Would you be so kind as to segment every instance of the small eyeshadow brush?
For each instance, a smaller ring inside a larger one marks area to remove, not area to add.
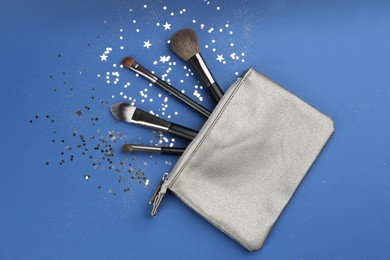
[[[191,129],[162,119],[135,107],[129,104],[124,102],[120,102],[110,106],[110,110],[113,116],[117,119],[125,122],[137,124],[152,128],[161,131],[170,133],[170,134],[178,136],[188,140],[192,140],[196,137],[197,133],[196,131]]]
[[[199,48],[199,44],[197,35],[195,31],[191,29],[182,29],[174,34],[171,39],[169,45],[171,50],[181,58],[189,63],[195,73],[198,77],[209,90],[211,94],[217,103],[219,102],[223,95],[223,92],[215,80],[201,55]]]
[[[158,77],[145,68],[131,57],[127,57],[122,60],[121,64],[125,67],[139,74],[147,79],[151,82],[157,85],[180,100],[194,109],[206,117],[210,116],[211,112],[175,88]]]
[[[140,145],[130,144],[124,144],[122,147],[122,151],[127,152],[145,152],[156,153],[164,155],[172,155],[181,156],[186,148],[165,147],[153,146]]]

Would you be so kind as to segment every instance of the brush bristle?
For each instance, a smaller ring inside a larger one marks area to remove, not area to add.
[[[122,151],[132,151],[132,146],[129,144],[124,144],[122,147]]]
[[[130,104],[123,102],[119,102],[121,103],[117,103],[110,106],[110,110],[113,116],[118,120],[129,122],[131,122],[133,115],[136,109],[136,107],[130,105]]]
[[[135,60],[131,57],[124,57],[126,58],[122,59],[121,64],[122,65],[125,67],[130,68],[133,64]]]
[[[199,45],[197,35],[195,31],[191,29],[182,29],[174,34],[171,39],[169,45],[171,50],[181,58],[186,61],[198,53],[199,53]]]

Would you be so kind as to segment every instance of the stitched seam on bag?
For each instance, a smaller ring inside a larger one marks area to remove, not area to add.
[[[206,138],[210,133],[230,103],[233,98],[240,88],[247,77],[252,73],[253,69],[251,66],[248,71],[244,76],[241,81],[236,88],[229,98],[229,99],[221,110],[217,117],[212,124],[207,130],[205,134],[200,141],[191,154],[174,177],[172,181],[167,188],[171,188],[184,169],[199,149],[200,147],[204,142]]]

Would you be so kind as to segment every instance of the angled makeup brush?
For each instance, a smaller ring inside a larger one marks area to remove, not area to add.
[[[122,147],[122,151],[127,152],[145,152],[156,153],[164,155],[174,155],[181,156],[186,148],[161,147],[155,146],[138,145],[132,144],[124,144]]]
[[[193,130],[183,126],[169,122],[135,107],[127,103],[123,102],[119,102],[110,106],[110,110],[113,116],[118,120],[122,121],[141,125],[165,132],[184,138],[188,140],[192,140],[197,136],[197,132]]]
[[[141,75],[153,83],[161,87],[161,88],[174,96],[200,113],[206,117],[210,116],[211,112],[175,88],[156,76],[136,61],[131,57],[127,57],[122,60],[121,64],[125,67]]]
[[[171,50],[181,58],[189,63],[195,73],[198,77],[209,90],[211,94],[217,103],[219,102],[223,95],[223,92],[215,80],[200,53],[198,40],[197,35],[195,31],[191,29],[182,29],[174,34],[171,39],[169,45]]]

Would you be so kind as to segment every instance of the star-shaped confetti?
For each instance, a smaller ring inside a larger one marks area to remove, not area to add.
[[[169,24],[166,22],[163,26],[165,30],[171,30],[170,26],[172,25],[170,24]]]
[[[82,110],[80,109],[78,110],[74,113],[78,116],[82,116],[83,114],[82,115]]]
[[[100,56],[102,62],[103,61],[107,61],[107,57],[108,57],[104,52],[104,54]]]
[[[108,136],[110,137],[111,141],[115,141],[116,139],[115,131],[114,130],[112,131],[108,131]]]
[[[224,60],[223,55],[217,55],[217,59],[215,60],[219,60],[217,61],[222,62]]]
[[[153,45],[150,43],[150,40],[149,40],[145,42],[144,40],[144,45],[142,46],[148,49]]]
[[[170,56],[160,56],[160,60],[159,61],[163,63],[168,62],[170,60]]]

